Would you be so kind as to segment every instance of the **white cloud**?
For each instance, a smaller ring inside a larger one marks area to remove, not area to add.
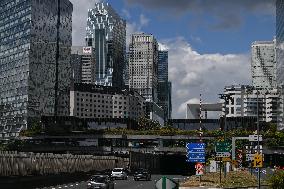
[[[141,14],[140,16],[139,23],[135,22],[127,22],[126,31],[126,45],[128,49],[128,47],[130,42],[131,34],[135,33],[139,33],[143,32],[143,27],[147,26],[150,20],[149,19],[144,16],[146,15]]]
[[[122,12],[123,16],[124,16],[129,19],[130,17],[131,19],[131,16],[128,10],[124,9],[122,9]]]
[[[101,0],[69,0],[72,2],[73,6],[73,11],[72,22],[73,26],[72,30],[72,38],[73,44],[74,46],[78,46],[85,45],[86,26],[87,22],[88,9],[90,9],[95,6],[93,5],[98,2],[101,2]]]
[[[146,15],[140,14],[140,23],[141,27],[147,26],[148,25],[150,20],[149,19],[144,16]]]
[[[168,48],[169,54],[169,77],[172,82],[173,89],[172,90],[173,118],[184,118],[186,111],[186,104],[189,102],[199,103],[199,94],[202,93],[202,102],[219,102],[218,94],[223,92],[223,90],[226,85],[239,84],[250,84],[251,77],[250,72],[250,58],[249,54],[221,54],[217,53],[213,54],[201,54],[194,50],[184,38],[180,37],[175,39],[165,40],[162,43]]]

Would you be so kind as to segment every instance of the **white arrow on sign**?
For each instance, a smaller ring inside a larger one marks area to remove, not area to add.
[[[156,189],[175,189],[177,187],[177,183],[168,178],[164,177],[161,178],[161,179],[156,182]]]

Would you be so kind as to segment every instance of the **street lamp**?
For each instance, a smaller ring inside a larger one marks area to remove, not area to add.
[[[258,88],[254,87],[251,87],[247,88],[248,92],[253,92],[254,89],[256,91],[257,105],[256,111],[257,121],[257,153],[260,154],[260,147],[259,134],[260,130],[259,125],[259,98],[260,90],[259,92]],[[260,168],[258,168],[257,175],[258,185],[258,189],[260,189]],[[266,94],[269,92],[267,91],[265,94]]]

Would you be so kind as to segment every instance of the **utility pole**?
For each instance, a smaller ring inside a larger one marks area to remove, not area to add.
[[[259,92],[260,91],[256,90],[257,94],[256,92],[257,96],[257,149],[259,155],[260,153],[260,148],[259,133]],[[258,189],[260,189],[260,168],[258,168],[257,178],[258,180]]]
[[[226,105],[229,104],[230,99],[233,105],[233,102],[234,98],[230,96],[232,95],[230,94],[218,94],[220,95],[220,99],[223,99],[225,103],[224,102],[225,106],[225,110],[224,121],[224,130],[227,129],[226,126],[227,122],[226,124],[227,120],[226,122],[227,112]],[[226,178],[226,172],[227,164],[225,161],[224,172],[224,178]],[[224,131],[224,142],[226,138],[225,133]],[[221,170],[221,160],[220,162],[220,168]],[[221,176],[220,177],[220,184],[221,182]],[[220,175],[221,175],[221,171],[220,170]]]

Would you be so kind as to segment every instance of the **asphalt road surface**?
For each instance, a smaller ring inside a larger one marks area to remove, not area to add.
[[[114,189],[154,189],[156,181],[160,179],[163,175],[152,175],[152,177],[151,181],[134,181],[133,176],[129,176],[127,180],[116,180],[114,181],[115,185]],[[87,187],[87,182],[85,181],[81,181],[83,182],[72,183],[68,183],[66,184],[49,187],[45,187],[42,189],[64,189],[68,188],[75,189],[86,189]],[[184,180],[186,177],[178,175],[165,175],[167,177],[177,181],[178,182]]]

